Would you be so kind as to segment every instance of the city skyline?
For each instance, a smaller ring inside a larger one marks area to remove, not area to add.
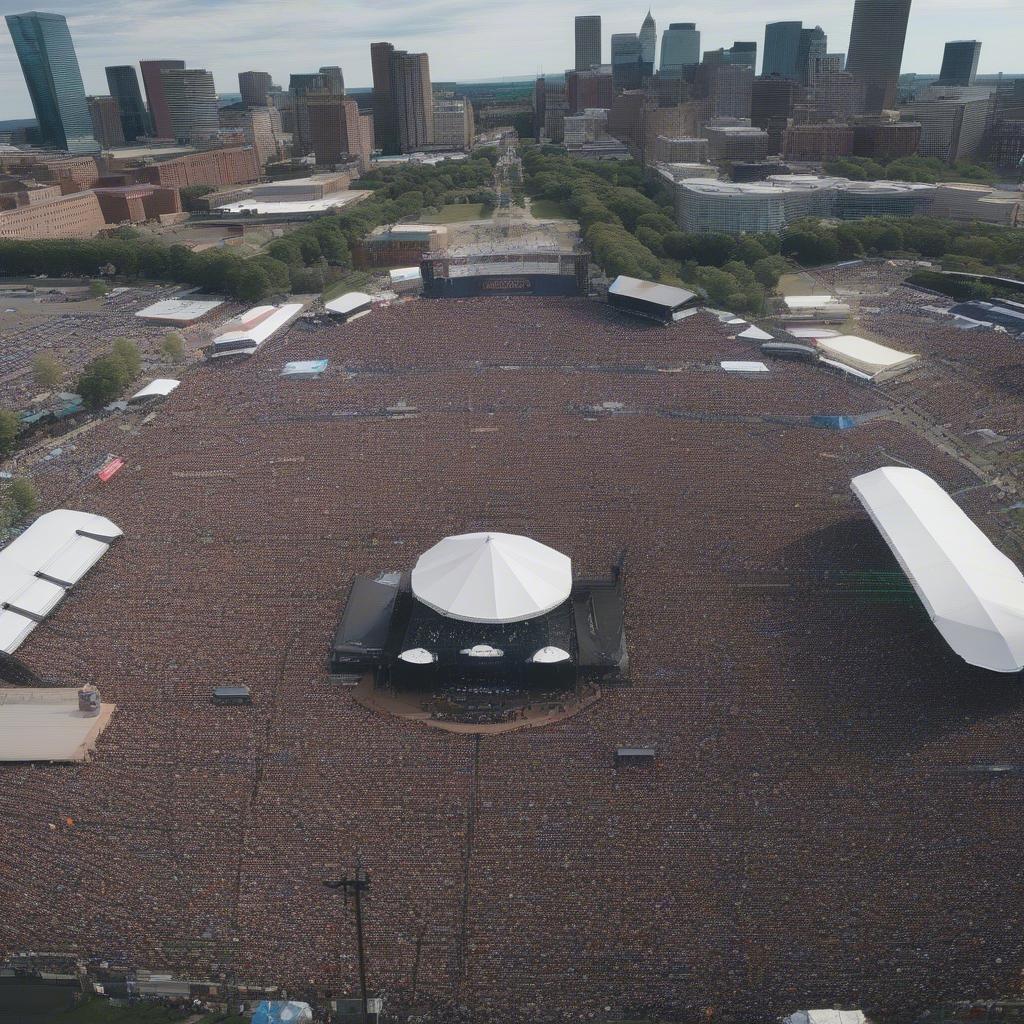
[[[469,27],[480,4],[462,0],[410,0],[394,11],[365,0],[354,0],[336,30],[337,11],[321,0],[303,4],[254,0],[243,5],[235,0],[186,0],[171,13],[153,0],[135,0],[131,19],[101,0],[70,0],[51,9],[67,16],[88,95],[107,94],[104,67],[172,56],[185,59],[189,66],[210,69],[219,93],[237,93],[237,73],[244,70],[267,70],[284,86],[289,73],[340,64],[351,87],[368,87],[371,83],[369,43],[387,39],[399,48],[430,53],[433,79],[467,81],[559,73],[573,66],[575,15],[600,14],[605,55],[613,32],[638,32],[649,4],[631,6],[605,1],[526,0],[488,13],[485,28]],[[1006,32],[1015,0],[981,0],[966,13],[956,0],[914,0],[903,66],[904,71],[938,74],[946,41],[969,38],[984,42],[979,75],[1018,71],[1020,34]],[[704,50],[729,45],[736,38],[756,39],[761,47],[766,22],[788,20],[823,25],[833,50],[846,51],[854,0],[841,0],[826,16],[805,0],[766,5],[748,0],[732,0],[710,10],[677,3],[650,6],[661,31],[671,22],[696,20]],[[0,119],[32,118],[31,105],[9,35],[0,38]],[[0,15],[24,13],[26,5],[0,0]],[[547,36],[537,39],[536,24],[550,26]],[[236,28],[231,35],[224,32],[225,19]]]

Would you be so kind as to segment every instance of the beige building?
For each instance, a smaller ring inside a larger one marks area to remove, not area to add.
[[[438,100],[434,102],[433,115],[433,146],[438,149],[466,151],[472,148],[475,133],[472,104],[463,98],[452,100]]]
[[[977,221],[1008,226],[1015,226],[1022,223],[1021,206],[1023,193],[999,190],[987,185],[971,183],[941,183],[937,187],[931,211],[933,216],[962,221]]]

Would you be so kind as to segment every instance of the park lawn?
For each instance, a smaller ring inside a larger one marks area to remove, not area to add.
[[[419,223],[436,224],[443,224],[486,219],[490,219],[492,215],[490,210],[485,211],[484,205],[479,203],[465,203],[442,206],[437,212],[424,211],[418,218]]]
[[[825,294],[826,290],[811,277],[807,274],[802,272],[793,272],[782,275],[776,287],[777,293],[782,296],[805,295],[816,295]]]
[[[569,220],[574,219],[569,211],[560,203],[556,201],[544,199],[535,199],[531,201],[530,208],[532,215],[538,219],[560,219]]]
[[[322,295],[322,299],[325,303],[349,292],[362,290],[373,278],[372,274],[361,271],[352,271],[343,278],[327,287]]]

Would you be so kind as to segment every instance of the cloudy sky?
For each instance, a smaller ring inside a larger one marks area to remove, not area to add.
[[[236,92],[239,70],[267,70],[284,86],[291,71],[314,71],[322,65],[342,65],[349,86],[370,85],[369,42],[387,39],[402,48],[429,52],[434,80],[473,80],[561,71],[573,61],[573,16],[584,13],[601,13],[606,61],[611,32],[638,31],[646,9],[646,0],[635,6],[624,0],[359,0],[65,0],[54,9],[68,18],[88,93],[107,94],[104,66],[155,58],[176,58],[213,71],[219,92]],[[1019,0],[915,0],[904,62],[905,71],[935,72],[939,68],[944,40],[974,37],[983,41],[981,72],[1024,72],[1024,31]],[[797,20],[823,25],[833,52],[846,51],[854,0],[724,0],[700,4],[690,3],[654,3],[652,9],[660,31],[671,21],[697,21],[705,50],[731,44],[734,39],[756,39],[761,47],[766,20]],[[8,31],[0,29],[0,119],[33,116]],[[32,8],[9,0],[0,0],[0,14],[16,13]]]

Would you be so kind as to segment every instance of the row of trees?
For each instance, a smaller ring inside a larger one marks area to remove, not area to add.
[[[494,155],[460,162],[447,161],[433,166],[408,165],[371,171],[358,185],[375,191],[371,198],[339,213],[326,215],[270,245],[267,252],[251,258],[223,249],[194,253],[181,245],[165,246],[156,241],[124,236],[80,240],[70,239],[28,241],[0,240],[0,264],[6,275],[94,276],[109,267],[115,275],[135,279],[167,280],[190,284],[246,302],[257,302],[269,296],[320,287],[333,266],[343,270],[351,265],[350,247],[376,226],[396,222],[432,206],[489,199]]]
[[[781,238],[781,253],[804,265],[819,265],[845,259],[872,256],[916,258],[923,257],[938,261],[944,269],[980,273],[991,273],[1020,278],[1024,273],[1024,232],[1008,228],[977,223],[962,223],[929,217],[914,217],[905,219],[871,218],[834,224],[813,220],[800,221],[790,225]]]
[[[951,181],[961,181],[981,183],[991,183],[997,180],[997,174],[987,166],[966,162],[950,165],[938,158],[913,155],[888,160],[849,156],[828,162],[824,166],[827,173],[856,180],[893,180],[932,183]]]
[[[773,235],[755,236],[697,235],[680,232],[674,220],[671,198],[659,184],[645,182],[642,168],[632,161],[605,163],[570,158],[551,149],[530,147],[523,152],[527,191],[533,196],[562,203],[578,221],[594,260],[608,276],[625,275],[672,284],[695,286],[706,292],[710,301],[737,311],[758,312],[763,309],[766,294],[773,289],[789,264],[780,254],[779,239]]]

